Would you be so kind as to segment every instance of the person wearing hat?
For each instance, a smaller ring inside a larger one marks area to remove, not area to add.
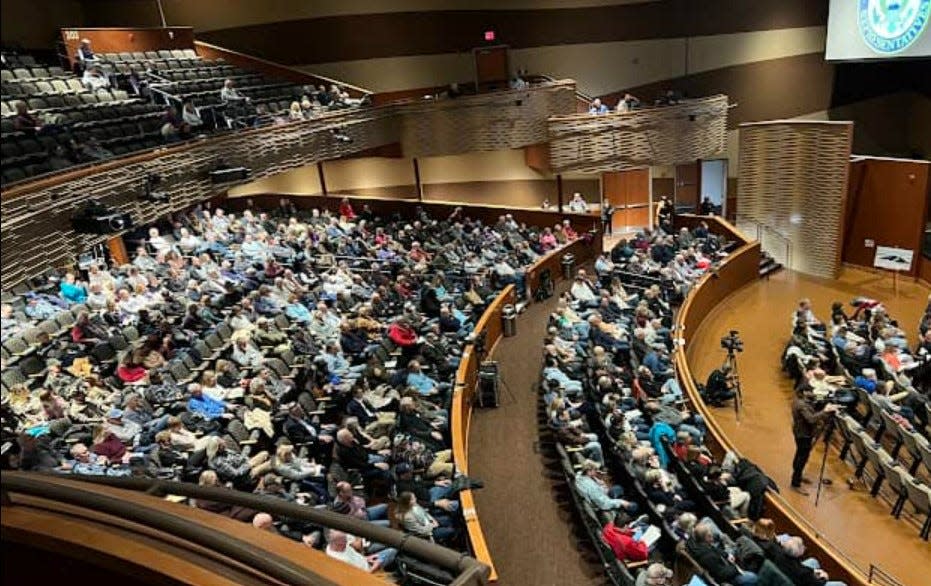
[[[124,418],[124,411],[116,407],[112,407],[108,412],[106,418],[105,429],[114,435],[122,442],[127,445],[134,445],[142,431],[142,427],[138,424],[128,419]]]

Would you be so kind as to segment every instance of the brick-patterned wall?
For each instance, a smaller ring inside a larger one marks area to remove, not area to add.
[[[848,174],[853,128],[853,122],[777,121],[743,124],[739,127],[739,167],[737,225],[748,234],[776,234],[780,237],[761,238],[765,250],[794,270],[822,277],[835,278],[840,267],[844,210],[847,192]]]
[[[79,253],[105,238],[78,234],[71,229],[70,218],[91,199],[96,199],[111,207],[132,213],[136,224],[144,224],[220,194],[234,184],[214,186],[207,175],[221,160],[232,166],[243,165],[253,170],[249,181],[315,162],[343,157],[407,139],[404,153],[438,155],[477,150],[494,150],[520,147],[545,141],[546,117],[574,111],[574,84],[571,80],[538,86],[526,91],[487,94],[425,104],[419,101],[334,113],[309,121],[244,132],[106,163],[93,169],[72,171],[62,177],[40,180],[4,191],[2,199],[2,243],[0,261],[3,289],[49,268],[71,264]],[[146,176],[157,172],[163,180],[158,189],[172,195],[170,203],[156,204],[140,201]],[[336,127],[353,141],[337,141],[330,132]],[[493,122],[493,129],[484,126]]]
[[[553,118],[549,122],[550,155],[551,167],[555,173],[575,172],[600,173],[633,169],[654,165],[673,165],[710,157],[726,150],[726,138],[728,98],[725,94],[690,101],[675,106],[643,109],[630,112],[597,115],[580,114]]]

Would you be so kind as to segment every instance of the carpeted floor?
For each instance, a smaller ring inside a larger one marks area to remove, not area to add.
[[[532,305],[517,320],[517,336],[501,339],[491,358],[499,362],[502,382],[499,408],[475,411],[471,425],[469,450],[470,474],[485,481],[485,488],[475,491],[476,508],[502,585],[577,585],[606,583],[601,565],[592,562],[586,546],[580,550],[564,483],[546,465],[547,458],[539,453],[536,385],[541,367],[542,344],[548,315],[556,306],[557,295],[546,302]]]

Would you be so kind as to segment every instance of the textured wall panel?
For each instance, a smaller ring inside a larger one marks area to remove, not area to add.
[[[250,181],[316,162],[344,157],[404,140],[405,154],[416,156],[456,154],[471,151],[517,148],[546,141],[546,118],[574,111],[575,83],[570,80],[536,86],[521,92],[507,91],[433,102],[416,101],[380,107],[332,113],[304,122],[271,127],[209,139],[194,144],[110,162],[94,170],[78,170],[3,191],[0,260],[3,289],[45,270],[71,264],[79,253],[106,238],[76,234],[71,228],[70,218],[92,198],[132,214],[137,225],[145,224],[224,192],[234,184],[212,185],[207,174],[221,161],[231,166],[244,166],[253,169]],[[162,205],[141,201],[145,176],[155,172],[163,178],[159,190],[169,193],[172,201]],[[337,140],[332,133],[336,129],[352,141]]]
[[[741,125],[739,129],[739,153],[740,165],[738,185],[737,223],[747,234],[759,234],[765,250],[795,270],[822,277],[835,278],[840,266],[844,209],[847,192],[848,173],[853,129],[853,122],[776,121]]]
[[[402,150],[408,156],[423,157],[458,154],[470,152],[510,149],[547,141],[547,118],[573,112],[575,108],[575,82],[563,81],[549,84],[545,87],[460,97],[454,100],[409,102],[399,107],[402,119]]]
[[[556,173],[574,172],[599,173],[632,169],[653,165],[672,165],[710,157],[725,150],[728,104],[727,95],[719,95],[690,101],[674,106],[636,110],[632,112],[597,115],[582,114],[550,118],[549,122],[550,154],[551,167]]]

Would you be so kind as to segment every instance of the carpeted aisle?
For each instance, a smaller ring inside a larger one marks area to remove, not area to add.
[[[586,561],[589,557],[580,551],[568,502],[557,480],[550,478],[542,455],[537,450],[538,433],[536,384],[541,366],[542,343],[548,315],[555,308],[557,296],[545,302],[532,305],[517,320],[517,336],[500,339],[492,358],[498,361],[502,380],[500,406],[496,409],[477,410],[472,418],[469,449],[470,475],[485,480],[485,488],[475,491],[476,507],[501,585],[558,585],[603,584],[605,577],[600,565]]]

